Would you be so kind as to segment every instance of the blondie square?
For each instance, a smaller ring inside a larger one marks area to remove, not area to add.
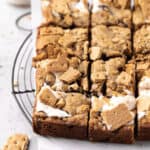
[[[111,58],[107,60],[96,60],[91,63],[91,73],[90,77],[91,85],[91,93],[98,96],[102,94],[106,94],[109,97],[114,96],[119,94],[124,95],[130,95],[134,96],[135,90],[135,64],[134,59],[129,61],[125,60],[127,59],[123,57],[118,57],[114,58]]]
[[[69,58],[63,55],[61,55],[56,58],[52,59],[47,59],[36,63],[36,91],[39,92],[44,84],[46,84],[56,91],[69,92],[86,92],[89,90],[88,75],[89,62],[86,60],[82,61],[78,58],[77,57],[73,57]]]
[[[143,54],[146,55],[148,53],[150,53],[150,25],[143,25],[141,28],[135,31],[134,35],[133,39],[134,37],[134,44],[133,42],[134,46],[134,49],[135,55]]]
[[[104,96],[97,97],[93,96],[91,99],[92,107],[90,111],[89,130],[89,139],[92,141],[102,141],[106,142],[123,143],[129,144],[134,143],[134,124],[135,112],[136,100],[134,97],[128,96],[120,96],[109,98],[108,98]]]
[[[142,25],[146,24],[150,24],[150,0],[134,0],[135,8],[133,14],[133,23],[136,29],[140,27]]]
[[[129,28],[127,28],[116,26],[110,26],[108,27],[103,25],[99,25],[92,28],[92,35],[91,46],[92,46],[90,49],[90,59],[93,60],[99,59],[104,57],[105,58],[121,56],[128,56],[130,57],[132,53],[131,46],[131,32]]]
[[[120,57],[121,58],[117,57],[119,58],[114,58],[110,59],[107,61],[106,62],[107,82],[106,80],[106,95],[109,96],[115,96],[117,94],[118,96],[118,93],[122,95],[130,95],[134,96],[135,90],[135,63],[134,59],[128,61],[124,58]]]
[[[113,25],[127,27],[131,28],[131,15],[130,4],[130,0],[118,0],[114,1],[110,0],[93,0],[92,15],[92,26],[102,25]]]
[[[88,27],[89,25],[89,15],[88,0],[41,0],[42,10],[42,17],[43,15],[42,23],[45,24],[49,24],[59,26],[66,28],[71,27]]]
[[[88,98],[80,93],[71,93],[57,92],[52,90],[49,86],[46,85],[41,88],[40,92],[36,95],[36,103],[34,108],[33,119],[33,127],[35,132],[42,135],[56,136],[60,137],[73,138],[82,139],[86,139],[88,138],[87,134],[88,124],[88,114],[90,106],[90,102]]]
[[[143,60],[137,60],[137,65],[136,69],[137,75],[138,85],[138,89],[137,106],[137,112],[138,120],[137,118],[138,130],[138,139],[141,140],[150,140],[150,107],[150,59],[149,59],[150,57],[145,57],[147,58],[143,58]]]
[[[38,30],[36,42],[36,55],[33,59],[35,62],[41,60],[48,58],[51,59],[55,58],[59,55],[65,55],[68,57],[76,56],[77,57],[83,60],[83,59],[87,59],[88,55],[88,29],[84,28],[65,29],[60,28],[60,27],[49,26],[46,26],[38,28]]]

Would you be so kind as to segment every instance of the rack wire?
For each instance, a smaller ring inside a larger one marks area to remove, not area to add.
[[[33,47],[32,43],[32,39],[31,37],[32,33],[30,33],[25,39],[21,45],[17,53],[13,64],[12,73],[12,78],[11,82],[12,86],[12,93],[18,105],[22,111],[23,113],[30,123],[32,122],[32,110],[34,101],[35,93],[35,88],[34,73],[35,71],[33,67],[32,66]]]

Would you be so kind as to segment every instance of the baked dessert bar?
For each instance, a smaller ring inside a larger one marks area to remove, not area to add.
[[[96,60],[96,59],[113,57],[122,56],[128,56],[130,57],[132,53],[131,46],[131,32],[129,28],[127,28],[116,26],[109,26],[109,27],[102,25],[98,25],[100,26],[96,26],[91,29],[92,35],[91,45],[92,47],[90,49],[90,59],[92,60]]]
[[[43,15],[42,23],[45,24],[50,24],[63,27],[66,28],[74,26],[75,27],[88,27],[89,25],[89,15],[88,0],[41,0],[42,10],[42,17]]]
[[[150,25],[143,25],[141,28],[134,32],[134,44],[133,42],[134,46],[134,51],[136,56],[140,54],[147,55],[145,54],[150,53]]]
[[[33,127],[35,132],[40,134],[42,135],[46,135],[62,137],[70,138],[87,139],[88,118],[88,114],[90,106],[90,102],[88,98],[84,95],[80,93],[70,93],[58,92],[54,91],[49,87],[51,86],[44,85],[36,96],[36,103],[34,108],[33,119]]]
[[[119,57],[117,58],[113,58],[106,61],[106,71],[108,78],[107,76],[106,87],[106,95],[110,97],[110,96],[114,96],[118,93],[120,93],[122,95],[129,95],[134,96],[135,90],[135,63],[134,59],[132,59],[128,61],[124,58],[123,57]]]
[[[126,27],[131,27],[131,15],[130,4],[130,0],[118,0],[114,1],[110,0],[93,0],[92,17],[92,26],[95,26],[103,24],[104,25],[114,25]]]
[[[107,60],[96,60],[91,63],[91,74],[90,78],[91,82],[91,90],[92,94],[99,96],[103,94],[105,94],[109,97],[114,96],[118,93],[122,94],[123,95],[129,95],[127,94],[134,96],[135,88],[135,64],[134,59],[127,61],[126,58],[122,57],[117,57],[115,58],[111,58]]]
[[[148,58],[144,59],[139,61],[137,61],[137,65],[136,72],[137,70],[138,87],[137,107],[137,111],[138,129],[138,139],[141,140],[150,140],[150,59],[146,59]]]
[[[38,61],[49,58],[50,59],[56,58],[59,55],[66,55],[71,57],[74,56],[78,57],[83,60],[87,59],[88,55],[88,29],[84,28],[65,29],[59,27],[49,26],[46,26],[38,28],[37,34],[36,45],[36,55],[33,59],[34,61]]]
[[[89,129],[89,139],[92,141],[101,141],[119,143],[124,143],[129,144],[134,142],[134,123],[135,113],[136,99],[132,96],[119,96],[121,95],[110,98],[103,96],[95,97],[94,95],[91,99],[92,107],[90,112]]]
[[[135,8],[133,14],[133,23],[136,29],[140,27],[142,25],[146,24],[150,24],[150,0],[134,0]]]
[[[56,58],[52,59],[48,59],[40,61],[37,63],[36,64],[36,91],[39,92],[44,84],[46,84],[50,86],[54,91],[71,92],[86,92],[89,90],[88,75],[87,76],[88,72],[89,62],[86,60],[82,61],[78,58],[77,57],[73,57],[69,58],[63,55],[61,55]]]

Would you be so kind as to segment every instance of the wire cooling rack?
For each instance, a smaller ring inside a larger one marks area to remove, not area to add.
[[[32,118],[32,110],[34,101],[35,93],[35,82],[33,76],[34,78],[34,68],[32,68],[32,62],[33,50],[32,39],[31,37],[32,33],[30,33],[25,39],[19,49],[16,55],[13,66],[12,71],[12,92],[17,103],[27,119],[31,124]]]

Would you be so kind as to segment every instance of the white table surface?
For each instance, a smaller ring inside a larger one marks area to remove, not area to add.
[[[22,41],[28,33],[18,30],[15,26],[15,22],[14,22],[17,17],[23,13],[24,13],[30,10],[27,8],[19,8],[15,6],[8,5],[6,1],[7,0],[0,0],[0,148],[4,143],[7,137],[13,133],[19,132],[24,133],[28,133],[26,134],[32,135],[32,131],[31,127],[23,115],[15,101],[11,93],[11,70],[14,58],[18,49],[18,48]]]
[[[21,43],[28,33],[17,29],[14,22],[17,17],[23,13],[28,11],[30,9],[28,8],[21,8],[12,6],[7,4],[5,0],[0,0],[0,149],[5,142],[8,136],[9,136],[14,133],[24,133],[28,134],[31,138],[31,144],[30,150],[51,150],[49,149],[58,150],[86,150],[90,149],[88,150],[94,149],[92,150],[108,149],[112,150],[113,149],[119,149],[117,150],[124,149],[131,149],[135,150],[142,149],[150,149],[150,142],[144,142],[146,143],[139,142],[135,145],[127,146],[125,145],[109,144],[101,143],[103,144],[86,142],[81,142],[77,140],[70,140],[50,138],[49,140],[43,139],[45,138],[38,137],[34,134],[33,134],[31,126],[23,115],[21,111],[15,101],[11,93],[11,71],[14,58]],[[46,143],[47,144],[42,144],[42,143]],[[35,148],[31,148],[32,146]]]

